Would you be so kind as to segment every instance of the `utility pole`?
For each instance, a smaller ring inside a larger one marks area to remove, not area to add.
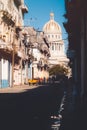
[[[21,86],[22,84],[22,56],[21,58]]]

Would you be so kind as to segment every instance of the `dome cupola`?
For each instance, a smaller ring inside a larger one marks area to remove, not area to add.
[[[51,12],[50,15],[50,20],[45,24],[43,28],[43,32],[48,33],[61,33],[61,28],[59,24],[54,20],[54,13]]]

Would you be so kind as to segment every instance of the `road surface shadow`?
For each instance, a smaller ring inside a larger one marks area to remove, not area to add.
[[[0,126],[2,129],[2,130],[6,129],[11,130],[16,129],[14,130],[20,129],[18,130],[22,129],[27,130],[31,129],[32,130],[37,129],[44,130],[48,129],[48,125],[49,119],[50,117],[53,112],[57,111],[59,104],[60,106],[61,99],[63,95],[63,91],[62,87],[59,86],[61,85],[56,85],[52,84],[50,85],[44,85],[40,87],[36,88],[32,90],[29,90],[29,88],[26,92],[18,93],[6,93],[0,94]]]

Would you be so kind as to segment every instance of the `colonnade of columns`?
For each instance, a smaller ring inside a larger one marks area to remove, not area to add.
[[[64,45],[60,43],[50,43],[50,49],[53,51],[59,51],[64,52]]]

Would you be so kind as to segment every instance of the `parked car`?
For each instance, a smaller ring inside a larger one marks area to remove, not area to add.
[[[34,85],[39,83],[39,79],[35,78],[33,79],[29,79],[28,81],[29,85]]]

